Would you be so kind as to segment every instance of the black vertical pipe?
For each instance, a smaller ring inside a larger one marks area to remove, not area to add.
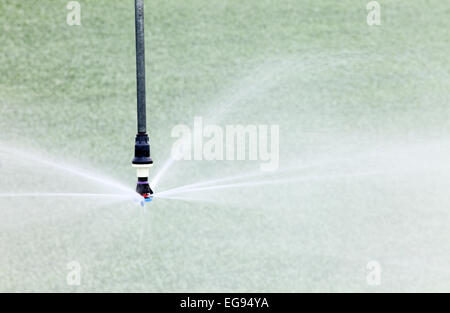
[[[146,133],[146,98],[145,75],[145,49],[144,26],[144,5],[143,0],[135,0],[135,25],[136,47],[136,67],[137,89],[137,119],[138,133]]]
[[[144,30],[144,5],[143,0],[135,0],[135,18],[136,40],[136,66],[137,88],[137,122],[138,134],[136,135],[135,146],[135,156],[132,163],[136,165],[143,164],[154,164],[150,156],[150,150],[149,139],[146,130],[146,103],[145,80],[145,53]]]

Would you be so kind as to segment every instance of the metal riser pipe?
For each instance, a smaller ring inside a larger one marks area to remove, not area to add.
[[[145,47],[144,24],[144,4],[143,0],[135,0],[135,24],[136,46],[136,67],[137,89],[137,117],[138,133],[146,133],[146,97],[145,56]]]

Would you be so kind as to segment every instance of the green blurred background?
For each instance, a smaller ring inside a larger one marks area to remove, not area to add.
[[[0,198],[0,291],[381,291],[450,290],[450,274],[448,177],[450,99],[450,6],[445,0],[381,1],[381,26],[367,26],[367,1],[353,0],[244,0],[163,0],[145,0],[148,123],[156,172],[169,157],[172,142],[171,129],[178,124],[192,125],[195,115],[219,124],[280,124],[280,168],[345,159],[350,161],[298,175],[359,173],[376,168],[388,173],[400,168],[407,173],[285,185],[270,184],[259,188],[217,191],[211,203],[158,200],[144,211],[133,204],[104,203],[100,201]],[[136,129],[135,94],[134,6],[131,0],[81,0],[81,27],[66,24],[67,0],[1,0],[0,9],[0,148],[11,147],[105,175],[132,187],[136,180],[130,166]],[[0,193],[27,191],[53,192],[83,189],[98,191],[80,178],[30,164],[5,152],[0,155]],[[250,162],[185,162],[174,164],[161,183],[162,189],[258,170],[258,164]],[[381,287],[367,286],[366,262],[377,259],[384,269]],[[66,285],[67,263],[77,259],[83,270],[81,287]],[[367,158],[374,153],[382,157]]]

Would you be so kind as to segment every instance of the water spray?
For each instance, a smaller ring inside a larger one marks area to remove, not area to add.
[[[146,201],[151,201],[153,192],[149,184],[149,173],[152,166],[153,162],[150,156],[150,146],[146,128],[146,99],[145,76],[145,49],[144,26],[144,5],[143,0],[135,0],[135,25],[136,47],[136,67],[137,89],[137,124],[138,132],[135,141],[135,155],[131,165],[136,168],[138,181],[137,182],[136,192],[146,199]]]

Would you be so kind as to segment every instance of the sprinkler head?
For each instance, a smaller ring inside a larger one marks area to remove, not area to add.
[[[153,191],[152,190],[150,187],[148,180],[148,178],[142,177],[138,177],[137,187],[136,188],[136,192],[141,195],[144,199],[144,201],[148,202],[152,200]]]
[[[136,137],[135,150],[135,156],[132,162],[132,167],[136,168],[138,180],[136,190],[137,193],[144,197],[145,201],[151,201],[152,196],[153,192],[149,184],[149,169],[153,166],[153,162],[150,156],[150,148],[148,135],[145,133],[138,133]]]

